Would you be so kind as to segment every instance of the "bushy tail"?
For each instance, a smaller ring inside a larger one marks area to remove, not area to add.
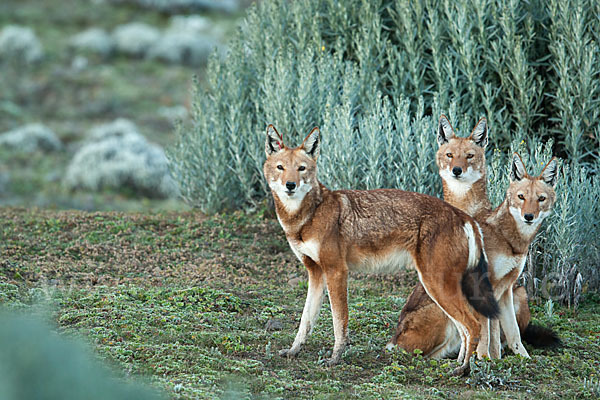
[[[497,318],[499,314],[499,306],[495,298],[490,280],[488,274],[488,264],[484,255],[483,250],[481,250],[478,264],[474,267],[467,267],[461,281],[462,290],[471,306],[478,312],[488,318]]]
[[[542,326],[536,325],[530,323],[522,334],[522,339],[526,342],[534,347],[539,348],[553,348],[562,346],[562,342],[556,333],[550,329]]]

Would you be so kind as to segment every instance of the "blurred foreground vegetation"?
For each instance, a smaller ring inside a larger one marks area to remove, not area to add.
[[[101,367],[97,361],[92,361],[93,356],[86,347],[81,344],[61,338],[46,325],[30,317],[2,312],[0,316],[0,397],[5,400],[78,400],[82,399],[97,400],[105,399],[120,400],[149,400],[162,398],[155,391],[119,381],[108,373],[105,367]],[[5,293],[4,285],[0,291],[0,295]]]

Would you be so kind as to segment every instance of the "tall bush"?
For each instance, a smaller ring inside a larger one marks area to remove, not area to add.
[[[566,158],[555,216],[545,226],[544,239],[537,242],[542,255],[532,265],[531,282],[541,273],[575,267],[590,287],[598,287],[598,277],[591,272],[599,259],[597,237],[585,234],[595,231],[599,215],[593,199],[600,194],[597,180],[600,131],[598,72],[599,6],[595,1],[441,0],[404,1],[266,0],[251,8],[232,43],[226,59],[211,59],[206,78],[195,94],[194,125],[191,130],[179,130],[179,142],[170,149],[171,168],[187,200],[207,212],[255,206],[268,195],[262,172],[265,126],[273,122],[289,145],[297,145],[312,126],[320,125],[323,136],[323,151],[319,161],[321,181],[333,188],[395,187],[438,195],[441,187],[434,163],[435,139],[433,135],[438,116],[444,111],[463,134],[468,132],[483,114],[490,124],[491,196],[504,196],[497,183],[505,181],[510,149],[520,145],[526,159],[558,154]],[[578,288],[559,289],[559,282],[554,287],[566,301],[574,300]],[[539,144],[551,138],[555,141],[542,152]],[[577,251],[569,241],[578,240],[584,251]],[[579,206],[590,212],[585,219]]]

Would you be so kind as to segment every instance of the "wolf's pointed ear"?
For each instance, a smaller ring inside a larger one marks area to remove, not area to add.
[[[487,147],[488,141],[488,132],[487,121],[485,117],[482,117],[477,124],[471,133],[470,138],[474,143],[483,148]]]
[[[524,164],[520,156],[516,153],[514,153],[512,159],[512,164],[510,176],[510,180],[514,182],[523,179],[527,174]]]
[[[320,132],[318,127],[314,127],[304,140],[301,146],[308,155],[315,160],[318,158],[320,147]]]
[[[557,182],[558,169],[558,165],[557,161],[555,157],[553,157],[544,168],[542,171],[541,176],[544,182],[554,188]]]
[[[445,115],[442,115],[439,120],[437,132],[437,141],[439,146],[444,145],[442,144],[448,143],[449,139],[453,138],[455,135],[452,127],[449,121]]]
[[[266,155],[269,156],[283,149],[284,145],[283,146],[283,141],[281,136],[272,124],[269,124],[267,128],[267,134],[265,147]]]

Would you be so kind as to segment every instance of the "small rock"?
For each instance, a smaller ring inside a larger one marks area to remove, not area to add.
[[[172,14],[184,11],[199,11],[214,12],[237,13],[241,8],[241,4],[240,0],[109,0],[113,3],[132,3],[144,7],[153,9]]]
[[[297,287],[302,280],[303,279],[299,277],[295,277],[288,280],[288,285],[294,288]]]
[[[99,191],[106,188],[120,189],[128,188],[136,192],[149,197],[162,198],[175,197],[179,194],[177,186],[171,177],[168,168],[168,161],[162,148],[155,144],[149,143],[131,122],[126,120],[117,120],[111,123],[94,128],[89,135],[90,140],[81,147],[74,156],[67,169],[63,182],[68,188],[73,189],[81,188],[94,191]]]
[[[14,25],[9,25],[4,27],[0,33],[0,58],[5,59],[15,59],[30,64],[40,61],[43,57],[43,49],[40,42],[31,28]]]
[[[118,27],[113,31],[113,37],[117,51],[124,54],[137,57],[143,57],[147,51],[161,36],[159,30],[149,25],[142,23],[129,23]]]
[[[118,118],[112,122],[106,123],[95,127],[91,129],[87,135],[88,139],[93,140],[99,140],[106,139],[112,137],[122,137],[131,134],[139,134],[137,126],[131,121],[127,119],[123,118]]]
[[[46,151],[54,151],[59,150],[63,147],[61,142],[53,131],[41,124],[30,124],[5,133],[0,134],[0,146],[27,153],[32,153],[39,150]]]
[[[200,66],[206,64],[210,55],[215,49],[219,47],[219,42],[211,36],[184,32],[167,32],[148,50],[147,57],[151,59],[157,59],[168,63],[195,66]]]
[[[97,28],[92,28],[75,35],[69,40],[69,45],[73,48],[79,50],[100,55],[103,57],[107,57],[111,55],[115,47],[115,41],[105,30]]]
[[[269,319],[271,320],[268,320],[265,326],[265,331],[281,330],[283,329],[283,325],[279,320],[273,319]]]
[[[168,33],[179,33],[184,32],[194,34],[206,34],[211,32],[213,25],[209,19],[205,17],[197,15],[191,15],[189,16],[173,16],[170,20],[170,24],[166,31]]]

